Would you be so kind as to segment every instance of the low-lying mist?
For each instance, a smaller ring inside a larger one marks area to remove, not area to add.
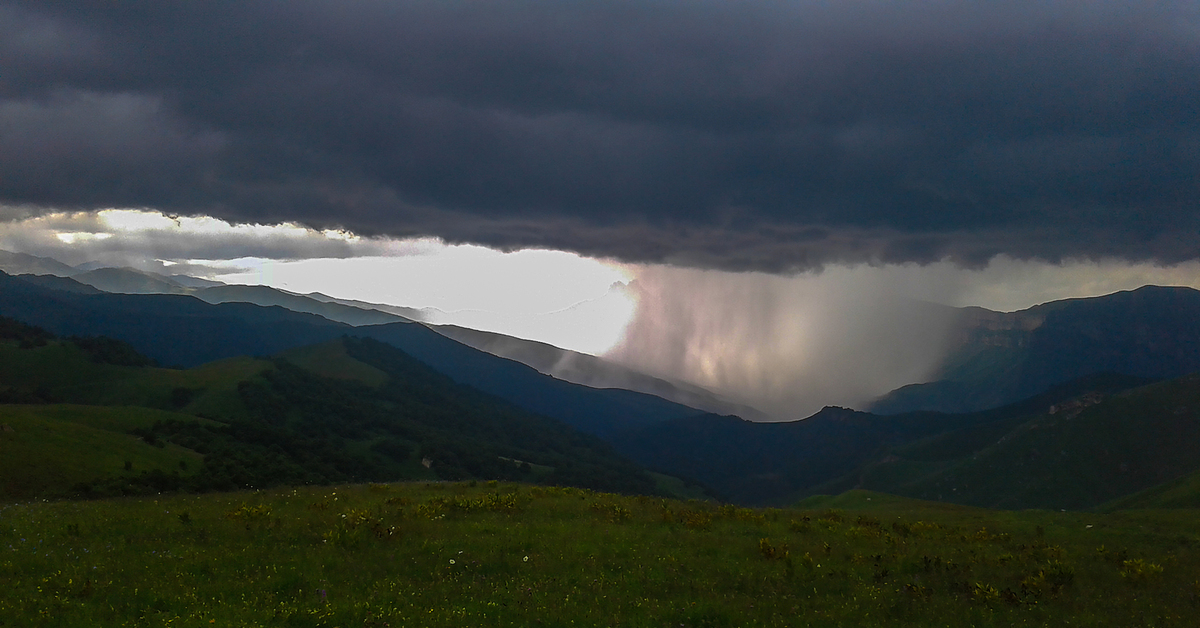
[[[948,350],[956,310],[927,301],[943,296],[906,267],[834,267],[821,272],[788,277],[753,273],[731,273],[658,266],[640,268],[629,287],[638,304],[623,341],[604,357],[644,372],[702,385],[730,399],[751,405],[779,420],[803,419],[828,404],[862,408],[872,399],[902,385],[927,380]]]

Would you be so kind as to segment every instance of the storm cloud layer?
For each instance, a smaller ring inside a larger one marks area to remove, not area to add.
[[[1018,259],[1117,258],[1175,263],[1200,253],[1200,6],[1195,2],[914,2],[522,1],[59,2],[0,2],[0,203],[31,213],[136,206],[251,223],[298,222],[318,229],[343,228],[362,235],[429,236],[506,248],[545,247],[639,262],[662,262],[735,270],[796,271],[834,262],[928,262],[945,259],[975,267],[1002,253]]]

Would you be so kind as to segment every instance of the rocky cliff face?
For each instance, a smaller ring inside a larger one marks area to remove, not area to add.
[[[955,340],[957,345],[978,345],[1009,348],[1019,348],[1027,345],[1032,337],[1032,332],[1042,326],[1045,321],[1045,313],[1032,309],[1008,313],[994,311],[976,307],[962,309],[957,325]]]

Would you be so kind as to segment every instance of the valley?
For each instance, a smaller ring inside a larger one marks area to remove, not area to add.
[[[1185,627],[1198,599],[1200,532],[1191,513],[1200,505],[1200,380],[1192,373],[1192,293],[1149,289],[1088,303],[1080,317],[1067,316],[1078,304],[1050,304],[1043,319],[964,316],[969,332],[940,372],[946,379],[893,391],[870,412],[831,406],[804,420],[752,422],[717,395],[543,344],[460,328],[440,328],[392,313],[268,290],[243,290],[171,280],[171,291],[146,280],[142,294],[111,293],[66,277],[1,275],[0,282],[0,551],[7,578],[0,616],[38,617],[41,626],[101,624],[136,616],[151,624],[374,625],[550,622],[696,626],[787,625],[799,613],[812,625],[883,624],[1040,625],[1134,621]],[[1118,333],[1094,321],[1125,315]],[[947,412],[966,398],[987,407]],[[991,397],[977,393],[986,381],[998,386]]]
[[[1200,6],[1198,1],[583,1],[131,2],[0,0],[0,628],[390,628],[394,627],[631,628],[1194,628],[1200,615]]]

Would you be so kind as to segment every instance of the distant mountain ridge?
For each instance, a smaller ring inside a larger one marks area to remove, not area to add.
[[[191,294],[206,302],[216,304],[234,302],[251,303],[262,306],[279,306],[292,311],[318,315],[330,320],[356,326],[383,324],[395,322],[410,322],[411,319],[377,310],[373,310],[344,305],[334,302],[323,302],[266,286],[234,285],[222,285],[194,290]]]
[[[596,389],[556,379],[523,364],[480,351],[438,334],[422,324],[405,322],[355,327],[311,314],[294,312],[279,306],[264,307],[246,303],[210,304],[188,295],[134,295],[87,292],[71,279],[58,279],[48,288],[44,280],[30,281],[0,273],[0,314],[49,329],[59,335],[102,335],[124,340],[163,365],[193,366],[228,357],[274,355],[291,348],[323,342],[346,335],[371,338],[391,344],[459,382],[497,396],[533,412],[559,419],[585,432],[605,437],[668,419],[694,415],[702,411],[647,394],[619,389]]]
[[[451,325],[427,325],[434,331],[480,350],[526,364],[541,372],[563,380],[596,388],[618,388],[646,393],[716,414],[735,414],[749,421],[768,421],[767,415],[749,406],[729,401],[703,388],[653,377],[591,355],[563,349],[549,344]]]
[[[1148,378],[1178,377],[1200,369],[1200,292],[1191,288],[1148,286],[1099,297],[1061,300],[1010,313],[993,312],[979,308],[963,309],[958,328],[958,348],[947,357],[934,381],[902,387],[874,401],[867,409],[878,414],[893,414],[920,409],[950,412],[969,412],[997,406],[1027,397],[1058,383],[1100,372],[1113,372]]]
[[[105,292],[127,294],[189,294],[190,289],[161,275],[128,268],[99,268],[71,275],[71,279],[94,287]]]
[[[187,370],[153,368],[126,344],[100,338],[57,339],[43,331],[0,317],[0,414],[5,420],[0,499],[77,495],[90,496],[180,490],[229,490],[287,484],[445,479],[508,479],[648,494],[658,492],[657,480],[617,454],[603,441],[454,381],[389,345],[366,339],[339,338],[268,359],[236,358]],[[339,374],[368,373],[367,377],[330,377],[321,371],[333,361]]]
[[[79,283],[105,292],[121,294],[189,294],[209,303],[251,303],[262,306],[279,306],[294,312],[314,314],[332,321],[358,326],[429,320],[435,311],[336,298],[319,293],[300,294],[265,286],[228,284],[180,275],[169,276],[127,268],[98,268],[87,270],[66,266],[48,258],[33,258],[65,272],[57,272],[55,277],[23,277],[29,281],[57,289],[81,292],[83,288],[62,279],[68,276]],[[752,407],[729,401],[701,387],[653,377],[594,356],[559,348],[549,344],[451,325],[427,325],[434,331],[480,350],[528,365],[542,373],[562,380],[595,388],[619,388],[656,396],[707,412],[738,415],[751,420],[769,420],[766,415]],[[33,256],[8,254],[22,260]],[[5,268],[5,258],[0,255],[0,269]]]
[[[313,314],[241,302],[211,304],[189,295],[111,294],[62,277],[14,277],[0,273],[0,314],[48,328],[59,335],[104,335],[128,342],[162,364],[189,366],[226,358],[210,367],[213,374],[244,372],[248,364],[267,364],[253,356],[276,356],[317,377],[332,378],[340,396],[355,386],[378,387],[416,360],[453,381],[610,442],[619,453],[653,470],[707,484],[729,500],[746,504],[785,504],[807,495],[862,487],[949,501],[991,506],[1089,508],[1200,470],[1200,397],[1200,380],[1186,376],[1147,386],[1145,379],[1117,373],[1084,375],[1009,405],[972,413],[918,411],[886,416],[831,406],[800,422],[762,423],[708,413],[661,398],[627,390],[590,388],[544,375],[530,366],[481,351],[412,321],[355,327]],[[1079,365],[1078,352],[1093,351],[1090,364],[1139,364],[1165,371],[1189,364],[1188,319],[1195,290],[1145,289],[1103,298],[1049,304],[1025,318],[974,312],[976,347],[1017,351],[1006,356]],[[282,406],[304,414],[322,406],[320,387],[301,376],[285,373],[262,391],[263,411],[270,411],[272,391],[291,390],[305,401]],[[998,387],[1012,381],[995,364],[1019,366],[1010,373],[1036,374],[1048,367],[1009,361],[964,361],[957,372],[993,377]],[[159,409],[212,401],[201,387],[159,390]],[[93,393],[114,400],[137,392],[108,381],[78,382]],[[32,380],[4,392],[14,399],[46,399]],[[559,349],[531,342],[517,349],[538,352],[543,360],[559,359]],[[1154,498],[1186,503],[1186,484]],[[389,356],[378,342],[403,351],[406,357]],[[1045,328],[1077,332],[1037,337]],[[19,369],[12,378],[36,375],[35,370]],[[87,369],[66,369],[63,382]]]
[[[1103,398],[1147,384],[1144,379],[1114,374],[1097,374],[1060,385],[1028,399],[982,412],[955,414],[923,411],[892,415],[879,415],[831,406],[806,419],[776,423],[754,423],[731,417],[709,415],[671,420],[621,435],[614,441],[618,451],[653,469],[702,482],[730,501],[760,505],[782,505],[810,495],[864,488],[928,499],[976,504],[959,500],[955,491],[913,492],[903,487],[864,480],[874,468],[900,469],[897,456],[904,457],[905,448],[942,439],[949,444],[964,434],[977,434],[965,444],[948,445],[947,461],[969,460],[976,450],[1057,406],[1071,413],[1076,400],[1097,396]],[[1072,476],[1042,478],[1048,495],[1070,491],[1059,487]],[[1004,479],[1020,470],[996,464],[987,469],[1003,487]],[[1069,446],[1074,451],[1098,446],[1102,439],[1081,440]],[[1097,506],[1105,495],[1097,493],[1098,497],[1070,503],[1069,507]],[[1006,492],[994,487],[997,500],[1008,499]],[[1019,499],[1004,507],[1026,507]],[[1200,422],[1200,403],[1192,411]],[[1136,491],[1150,484],[1130,485]],[[1200,469],[1200,454],[1195,459],[1195,468]]]
[[[70,266],[53,259],[26,254],[0,250],[0,270],[14,275],[21,274],[67,276],[80,272]]]
[[[420,322],[428,320],[431,313],[437,311],[430,308],[418,308],[372,303],[356,300],[335,298],[318,292],[297,295],[321,302],[337,304],[367,310],[373,310],[383,312],[414,321]]]
[[[1180,484],[1179,478],[1200,472],[1200,373],[1127,389],[1099,387],[1056,403],[1042,403],[1037,410],[972,424],[892,449],[822,490],[835,494],[855,487],[917,498],[993,508],[1014,509],[1034,508],[1065,509],[1095,508],[1113,500],[1168,483]],[[1151,492],[1126,503],[1152,502]],[[1156,494],[1170,492],[1166,487]]]

